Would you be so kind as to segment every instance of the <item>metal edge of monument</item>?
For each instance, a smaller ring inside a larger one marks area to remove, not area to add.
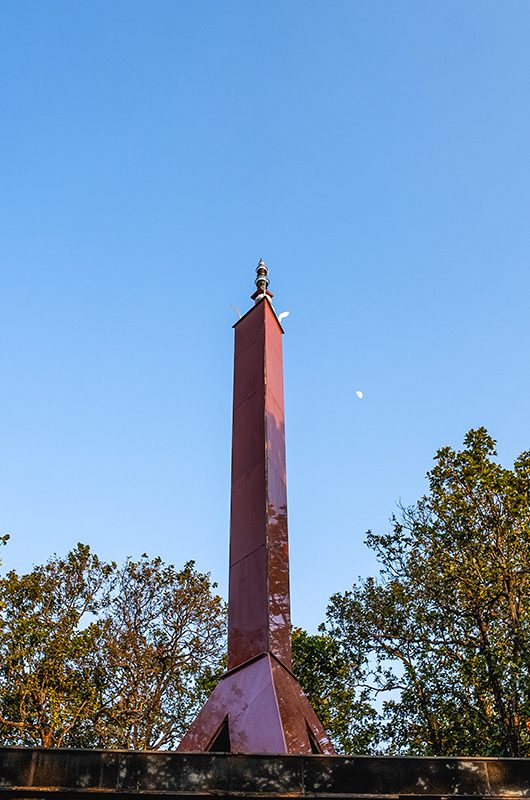
[[[283,330],[272,304],[267,267],[261,259],[256,270],[254,305],[234,324],[235,334],[232,442],[229,582],[228,668],[177,748],[182,752],[224,752],[262,754],[334,754],[331,742],[292,672],[288,542],[282,340]]]

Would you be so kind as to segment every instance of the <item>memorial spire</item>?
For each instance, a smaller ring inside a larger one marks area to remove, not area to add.
[[[216,751],[254,753],[333,753],[333,747],[292,672],[284,410],[282,344],[283,330],[272,306],[267,265],[261,259],[256,269],[254,306],[235,323],[229,582],[228,669],[178,747],[183,751]]]

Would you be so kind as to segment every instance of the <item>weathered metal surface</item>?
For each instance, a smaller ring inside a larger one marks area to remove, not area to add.
[[[232,440],[232,479],[230,557],[228,667],[232,669],[264,652],[270,652],[291,668],[289,573],[288,546],[282,352],[282,329],[268,300],[263,299],[235,325],[234,401]]]
[[[331,743],[294,676],[273,655],[263,654],[225,675],[214,690],[194,723],[180,744],[179,750],[189,752],[209,750],[217,732],[221,730],[223,723],[228,724],[230,751],[237,753],[292,753],[333,752]]]
[[[499,798],[530,798],[530,759],[450,758],[403,758],[379,757],[222,755],[210,753],[184,754],[159,752],[65,750],[33,748],[0,748],[0,796],[15,798],[30,797],[80,798],[94,796],[115,796],[131,798],[199,798],[220,797],[277,798],[300,797],[386,800],[392,798]]]
[[[333,746],[291,671],[291,631],[290,612],[282,339],[283,331],[270,301],[266,266],[260,261],[256,283],[255,306],[235,324],[235,346],[233,403],[228,652],[228,670],[179,745],[179,752],[209,751],[260,753],[334,753]]]

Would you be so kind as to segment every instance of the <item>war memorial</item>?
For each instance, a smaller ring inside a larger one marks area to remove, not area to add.
[[[258,262],[254,305],[235,324],[229,589],[228,669],[175,751],[80,750],[12,747],[0,748],[0,798],[85,798],[89,797],[160,798],[244,797],[249,798],[357,798],[361,800],[400,798],[509,798],[530,796],[530,759],[377,757],[360,755],[338,756],[292,671],[282,349],[283,330],[273,305],[266,264]]]

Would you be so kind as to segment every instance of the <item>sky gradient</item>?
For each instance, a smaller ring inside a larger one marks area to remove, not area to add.
[[[485,425],[498,441],[503,464],[530,447],[529,293],[530,285],[530,5],[525,2],[453,1],[208,2],[20,1],[0,3],[0,369],[0,533],[11,533],[1,568],[23,570],[83,540],[107,560],[149,552],[179,565],[191,557],[227,591],[233,305],[248,310],[257,260],[267,261],[277,311],[289,310],[284,341],[288,491],[291,549],[293,622],[313,630],[323,618],[328,597],[376,568],[363,542],[366,529],[383,531],[398,502],[411,503],[422,494],[433,455],[442,444],[460,445],[468,428]]]

